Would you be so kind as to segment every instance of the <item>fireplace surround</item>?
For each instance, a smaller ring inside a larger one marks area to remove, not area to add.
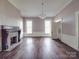
[[[17,36],[14,36],[10,38],[11,43],[10,41],[11,44],[9,45],[12,45],[16,43],[17,43]]]
[[[2,25],[1,24],[1,29],[2,41],[2,51],[11,51],[12,50],[21,43],[20,35],[21,31],[19,28],[19,27],[12,26]]]

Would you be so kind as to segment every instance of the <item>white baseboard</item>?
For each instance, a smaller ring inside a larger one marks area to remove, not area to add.
[[[31,34],[24,34],[24,36],[31,37],[39,37],[48,36],[52,36],[50,34],[46,34],[41,32],[35,32]]]
[[[63,34],[62,37],[61,41],[65,43],[71,47],[77,50],[79,50],[78,47],[78,40],[76,36],[69,35],[65,34]]]

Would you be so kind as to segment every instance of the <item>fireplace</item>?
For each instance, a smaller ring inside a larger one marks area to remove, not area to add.
[[[17,36],[13,36],[15,37],[11,37],[10,41],[11,39],[11,45],[12,45],[17,43]]]
[[[21,32],[19,28],[19,27],[12,26],[8,26],[4,25],[6,26],[2,25],[1,27],[2,37],[2,51],[10,51],[15,48],[18,44],[20,44],[21,41],[20,36],[20,32]]]

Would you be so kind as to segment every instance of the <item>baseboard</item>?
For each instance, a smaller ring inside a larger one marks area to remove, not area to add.
[[[61,41],[60,42],[66,46],[67,46],[77,52],[79,52],[79,50],[75,49],[67,44]]]
[[[79,51],[78,46],[78,40],[76,36],[69,35],[65,34],[63,34],[61,41],[74,49],[77,49],[75,50]]]
[[[25,32],[24,37],[51,37],[51,35],[50,34],[46,34],[41,32],[35,32],[31,34],[26,34]]]
[[[55,38],[52,40],[59,41],[61,42],[61,39],[57,38]]]

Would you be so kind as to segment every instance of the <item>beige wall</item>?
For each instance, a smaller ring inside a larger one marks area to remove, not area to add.
[[[75,49],[79,50],[78,49],[78,40],[76,34],[76,21],[75,14],[78,10],[79,12],[79,0],[72,0],[72,2],[68,5],[58,14],[57,15],[56,17],[59,17],[63,19],[62,32],[62,41]]]
[[[79,11],[79,0],[73,0],[70,4],[61,11],[57,16],[58,17],[59,17],[63,18],[64,22],[63,23],[63,34],[74,35],[75,35],[75,12],[78,11]]]
[[[0,0],[0,25],[19,26],[23,30],[22,27],[23,25],[22,24],[23,24],[22,19],[20,16],[19,10],[16,9],[14,6],[8,2],[8,0]],[[21,36],[22,36],[22,35]],[[1,39],[0,39],[1,40]],[[1,42],[1,41],[0,42]]]
[[[33,24],[33,33],[45,33],[45,28],[44,23],[44,19],[40,19],[39,17],[29,17],[31,18],[26,17],[23,21],[23,26],[24,24],[23,28],[25,35],[26,33],[26,29],[27,31],[26,24],[27,19],[28,20],[32,20]],[[52,21],[54,19],[52,18],[46,18]]]
[[[28,20],[32,20],[33,28],[33,32],[40,32],[44,33],[44,20],[41,19],[37,17],[33,18],[28,18],[24,19],[23,23],[24,21],[23,25],[24,23],[24,31],[25,33],[27,29],[26,26],[26,21]]]

